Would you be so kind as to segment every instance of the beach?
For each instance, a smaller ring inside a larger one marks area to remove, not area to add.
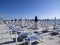
[[[38,21],[37,26],[38,28],[36,29],[34,23],[35,23],[34,21],[29,21],[27,20],[27,21],[23,20],[23,23],[20,22],[19,21],[11,22],[11,21],[6,21],[6,24],[4,22],[2,24],[0,24],[0,45],[60,45],[60,28],[59,25],[56,24],[56,27],[59,27],[55,29],[53,27],[55,27],[49,23],[49,25],[45,24],[44,23],[42,24],[41,22],[43,21]],[[34,44],[35,41],[37,41],[38,43]],[[31,38],[31,41],[27,40]],[[56,33],[56,34],[53,34],[53,33]],[[26,42],[28,42],[28,44]],[[18,39],[19,36],[19,39]],[[21,24],[19,25],[19,24]],[[8,22],[9,22],[9,23]],[[15,23],[15,24],[14,24]],[[44,24],[44,25],[43,24]],[[46,25],[47,25],[47,26]],[[17,33],[16,33],[17,32]],[[19,41],[18,41],[19,40]],[[25,43],[26,43],[26,44]]]

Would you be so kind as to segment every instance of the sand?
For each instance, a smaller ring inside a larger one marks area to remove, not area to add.
[[[14,43],[9,43],[9,44],[1,44],[1,43],[4,43],[5,42],[13,41],[13,38],[15,38],[15,34],[12,34],[11,36],[9,32],[12,30],[9,30],[9,28],[7,27],[7,25],[5,24],[4,23],[0,24],[0,43],[1,45],[16,45],[15,41]],[[60,39],[59,36],[60,36],[60,32],[59,32],[59,35],[56,36],[51,36],[51,35],[49,35],[50,32],[47,33],[42,33],[42,34],[40,34],[43,37],[43,39],[39,41],[39,43],[35,45],[60,45]],[[23,32],[31,32],[34,33],[34,31],[37,31],[38,32],[41,33],[42,30],[46,28],[41,27],[40,21],[38,24],[39,27],[38,27],[39,29],[33,30],[33,29],[28,29],[28,28],[32,28],[33,27],[34,28],[34,23],[33,22],[29,23],[27,22],[27,24],[26,25],[29,27],[23,28],[24,31],[21,31],[23,33]],[[52,25],[49,26],[49,29],[47,30],[52,31],[53,29],[52,30],[53,26]],[[17,42],[17,44],[21,44],[25,42],[25,40],[23,42]],[[18,27],[18,28],[22,26],[19,26],[19,24],[16,27]],[[12,25],[16,25],[16,24],[14,24],[12,23]],[[60,30],[60,27],[58,26]],[[33,23],[33,26],[32,23]],[[18,37],[18,35],[17,36]],[[28,25],[27,24],[28,24]],[[39,25],[40,24],[40,25]],[[33,34],[34,35],[34,34]]]

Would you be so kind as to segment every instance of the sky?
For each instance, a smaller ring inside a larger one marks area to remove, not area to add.
[[[36,15],[39,19],[43,19],[47,18],[51,19],[55,17],[59,19],[60,17],[60,0],[0,0],[0,18],[1,16],[5,19],[16,19],[14,18],[20,19],[20,18],[33,19]]]

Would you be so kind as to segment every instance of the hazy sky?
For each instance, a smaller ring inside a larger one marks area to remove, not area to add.
[[[35,17],[33,16],[36,16],[40,19],[50,18],[54,18],[55,17],[60,18],[60,0],[0,0],[0,15],[4,15],[5,20],[6,19],[10,19],[19,18],[17,19],[22,18],[30,18],[28,19],[33,18]]]

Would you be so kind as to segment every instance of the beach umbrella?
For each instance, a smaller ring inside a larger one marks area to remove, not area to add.
[[[37,16],[35,16],[35,22],[39,21],[38,20]]]
[[[54,28],[52,29],[56,29],[56,18],[55,16],[54,23]]]
[[[17,19],[13,20],[16,21],[17,21]]]
[[[45,27],[48,31],[49,28],[48,26],[49,24],[49,19],[45,19],[46,23]]]
[[[16,24],[17,19],[13,20],[15,21],[15,26]]]
[[[11,22],[13,22],[13,19],[11,19]]]
[[[35,17],[35,28],[39,28],[37,26],[38,19],[36,15]]]

